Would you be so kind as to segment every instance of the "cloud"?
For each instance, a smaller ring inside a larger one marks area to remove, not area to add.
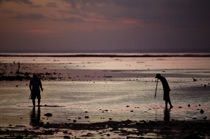
[[[100,7],[100,6],[105,4],[108,5],[106,4],[111,4],[112,2],[112,0],[99,0],[101,1],[97,0],[62,0],[62,1],[70,4],[72,8],[83,8],[88,7],[95,8],[93,7],[97,8],[95,7]]]
[[[30,0],[0,0],[0,3],[9,2],[22,3],[32,5],[34,3]]]
[[[71,22],[84,22],[84,20],[80,18],[76,18],[72,17],[73,18],[68,18],[60,19],[60,21]]]
[[[146,23],[160,24],[167,25],[175,25],[180,24],[178,25],[197,24],[201,24],[204,22],[210,22],[210,0],[197,1],[199,0],[185,0],[187,1],[179,0],[174,1],[162,0],[153,0],[155,1],[147,0],[131,0],[133,1],[125,0],[84,0],[61,0],[64,2],[69,4],[69,12],[75,11],[74,13],[87,18],[97,18],[107,20],[112,20],[113,22],[118,21],[124,19],[130,19]]]
[[[46,34],[51,33],[51,31],[46,29],[34,29],[26,31],[27,33],[36,34]]]
[[[15,18],[22,19],[36,20],[44,19],[46,17],[44,15],[40,14],[28,14],[22,15],[24,14],[17,14],[19,15],[15,16]]]
[[[124,0],[64,0],[54,1],[46,0],[42,2],[39,2],[31,0],[0,0],[0,3],[12,2],[20,5],[26,4],[27,8],[35,7],[31,10],[29,9],[25,12],[16,9],[17,16],[14,17],[19,18],[24,18],[33,19],[39,20],[45,18],[48,20],[62,21],[69,22],[79,22],[108,23],[119,23],[131,25],[141,24],[166,25],[174,26],[178,25],[201,24],[210,22],[210,0],[203,0],[202,2],[197,0],[178,0],[174,1],[162,0]]]
[[[53,2],[50,2],[46,4],[47,7],[52,8],[57,8],[57,4]]]
[[[14,11],[9,9],[4,9],[6,10],[0,10],[1,13],[6,14],[14,14],[18,13]]]

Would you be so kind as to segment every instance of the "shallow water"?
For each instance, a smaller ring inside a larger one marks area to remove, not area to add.
[[[42,106],[40,112],[40,120],[44,122],[53,122],[57,123],[74,122],[96,122],[112,120],[173,120],[196,120],[210,119],[210,65],[207,64],[210,58],[167,57],[155,58],[108,58],[98,57],[84,58],[80,57],[76,58],[64,57],[28,57],[30,58],[22,57],[0,57],[1,64],[0,65],[1,72],[4,71],[7,76],[13,73],[17,70],[17,63],[21,62],[21,72],[53,73],[61,79],[54,80],[43,80],[44,92],[42,92]],[[20,124],[29,125],[32,118],[31,113],[33,109],[29,95],[28,81],[0,81],[1,88],[0,89],[0,121],[1,125],[16,124]],[[156,73],[160,73],[166,76],[171,88],[171,98],[174,108],[167,112],[164,111],[164,103],[162,93],[162,86],[160,81],[158,85],[157,97],[154,99],[155,86],[156,84],[154,77]],[[52,112],[53,116],[48,118],[43,114]],[[201,109],[205,110],[203,114],[199,113]],[[36,107],[35,116],[39,113]],[[194,82],[192,78],[198,79]]]

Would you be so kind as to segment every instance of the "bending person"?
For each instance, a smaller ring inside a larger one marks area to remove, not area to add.
[[[162,83],[164,93],[163,98],[165,102],[165,108],[167,108],[167,105],[169,102],[170,108],[174,108],[173,107],[171,103],[170,97],[169,94],[170,96],[170,91],[171,91],[168,83],[165,77],[160,74],[156,74],[156,77],[155,78],[159,79]]]

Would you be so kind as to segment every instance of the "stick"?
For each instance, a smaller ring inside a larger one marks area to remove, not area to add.
[[[158,78],[156,81],[156,87],[155,91],[154,100],[156,97],[157,90],[158,82]]]

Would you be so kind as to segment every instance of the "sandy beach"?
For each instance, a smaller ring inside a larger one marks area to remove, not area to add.
[[[52,57],[48,56],[44,57],[20,57],[6,56],[8,57],[0,57],[0,94],[1,98],[0,107],[0,138],[85,138],[193,138],[210,138],[209,132],[210,106],[210,71],[210,67],[208,64],[210,57],[108,57]],[[29,98],[30,93],[28,85],[33,73],[37,73],[41,77],[44,89],[42,93],[42,98],[41,107],[33,109],[31,101]],[[164,104],[161,84],[159,84],[156,99],[154,99],[155,83],[155,73],[161,73],[167,78],[171,87],[171,97],[174,108],[170,110],[164,108]]]

